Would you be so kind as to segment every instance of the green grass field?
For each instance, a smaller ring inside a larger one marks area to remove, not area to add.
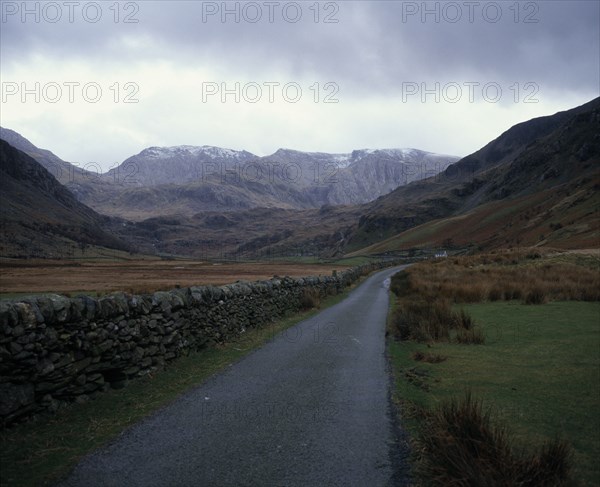
[[[468,390],[492,409],[492,418],[510,427],[516,446],[532,449],[558,436],[568,439],[574,450],[574,477],[584,485],[600,485],[600,466],[596,460],[600,455],[600,302],[553,302],[544,305],[528,306],[512,301],[470,304],[463,307],[482,329],[486,339],[485,345],[463,345],[452,343],[421,344],[413,342],[389,342],[389,352],[396,373],[397,399],[406,406],[407,413],[411,404],[430,408],[452,397],[463,396]],[[416,351],[447,356],[447,360],[433,364],[415,361],[411,356]],[[406,425],[415,434],[416,421],[407,420]]]

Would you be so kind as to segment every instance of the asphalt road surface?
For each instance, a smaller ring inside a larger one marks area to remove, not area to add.
[[[59,486],[282,486],[376,486],[403,485],[407,480],[404,458],[406,451],[390,412],[389,393],[390,382],[385,356],[385,323],[388,307],[389,277],[402,267],[375,273],[353,291],[344,301],[287,330],[259,349],[184,395],[160,411],[129,429],[105,448],[86,457]]]

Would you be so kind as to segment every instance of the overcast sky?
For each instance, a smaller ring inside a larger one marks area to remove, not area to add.
[[[282,147],[308,151],[349,152],[354,149],[411,147],[460,157],[475,151],[514,124],[582,104],[600,95],[600,1],[411,2],[391,1],[284,2],[115,1],[31,2],[1,0],[1,76],[2,92],[1,125],[21,133],[39,147],[50,149],[63,159],[78,163],[99,162],[105,170],[149,146],[212,145],[267,155]]]

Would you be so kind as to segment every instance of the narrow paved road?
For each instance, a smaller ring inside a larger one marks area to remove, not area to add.
[[[383,270],[370,277],[342,302],[289,329],[261,348],[180,398],[170,405],[127,431],[107,447],[85,458],[60,486],[346,486],[381,486],[402,484],[403,473],[389,408],[389,379],[385,357],[385,323],[388,307],[389,277],[401,268]]]

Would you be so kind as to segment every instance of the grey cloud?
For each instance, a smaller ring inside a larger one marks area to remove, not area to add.
[[[568,108],[599,94],[600,52],[600,1],[479,1],[473,23],[467,17],[466,0],[425,4],[449,11],[453,4],[463,9],[460,21],[453,23],[442,17],[438,23],[430,14],[423,23],[419,13],[402,19],[408,8],[422,8],[425,2],[375,1],[320,2],[320,22],[314,22],[313,1],[301,3],[303,18],[297,23],[285,22],[279,13],[271,24],[266,18],[257,23],[233,21],[230,15],[224,24],[216,15],[202,22],[202,1],[143,1],[119,3],[120,22],[114,22],[113,2],[101,2],[103,17],[98,23],[86,22],[79,14],[71,24],[65,14],[59,22],[22,22],[13,15],[0,25],[0,61],[3,81],[14,75],[16,64],[29,74],[40,72],[35,63],[40,56],[49,61],[59,77],[64,63],[73,62],[100,74],[116,71],[138,75],[138,63],[154,65],[166,60],[176,68],[168,73],[176,77],[178,68],[198,67],[225,74],[230,82],[237,78],[264,81],[334,81],[340,86],[340,107],[353,116],[336,117],[334,108],[317,124],[312,120],[290,124],[289,131],[277,130],[280,145],[309,144],[324,131],[344,150],[351,148],[358,136],[365,147],[380,139],[410,146],[425,139],[433,121],[410,119],[412,106],[388,103],[386,98],[400,95],[403,82],[428,83],[498,82],[505,90],[514,83],[533,82],[539,84],[541,103],[535,107],[521,105],[495,114],[503,119],[489,122],[502,130],[528,117]],[[196,115],[188,110],[190,104],[180,102],[189,94],[173,93],[163,86],[153,95],[144,94],[141,104],[129,107],[126,116],[107,113],[103,128],[90,125],[88,132],[104,131],[108,138],[115,126],[119,126],[128,145],[118,141],[122,155],[130,151],[131,141],[127,131],[134,130],[138,139],[154,144],[195,142],[178,136],[192,133]],[[240,133],[260,146],[270,146],[272,137],[263,135],[273,124],[286,125],[285,116],[276,123],[254,106],[252,127],[245,126],[243,116],[232,120],[230,106],[211,107],[211,114],[232,131],[208,127],[196,136],[199,142],[213,144],[217,136],[225,146],[239,147]],[[479,127],[472,119],[475,106],[446,105],[434,114],[439,125],[435,135],[437,151],[456,152],[457,140],[466,139],[464,127],[471,127],[470,141],[459,148],[465,153],[486,142],[495,133],[476,134]],[[33,121],[19,121],[40,134],[55,133],[51,140],[75,140],[78,128],[66,123],[59,106],[44,104]],[[480,12],[484,5],[500,6],[503,16],[497,23],[487,22]],[[537,23],[514,22],[512,7],[519,5],[522,21],[533,4]],[[324,23],[327,5],[337,6],[336,23]],[[99,154],[117,153],[100,142],[98,147],[77,149]],[[124,23],[127,5],[139,5],[132,23]],[[1,0],[2,6],[24,3]],[[508,93],[501,99],[506,105],[511,99]],[[411,130],[405,139],[400,130]],[[165,114],[173,117],[165,125]],[[221,6],[221,1],[204,4]],[[3,118],[4,126],[14,122]],[[369,111],[370,106],[386,108]]]
[[[123,23],[127,4],[121,4],[120,23],[115,23],[108,3],[103,3],[103,18],[97,23],[90,23],[75,15],[74,23],[69,23],[65,12],[60,22],[21,23],[10,17],[2,27],[2,61],[6,66],[16,61],[22,62],[32,53],[58,58],[86,59],[92,62],[129,63],[144,59],[168,59],[187,64],[217,64],[257,77],[269,70],[299,76],[315,73],[323,78],[343,83],[357,93],[373,90],[394,92],[401,81],[460,81],[475,77],[507,83],[527,80],[542,83],[554,89],[578,88],[590,91],[598,86],[599,30],[600,3],[596,2],[547,1],[519,3],[520,22],[514,22],[514,2],[475,2],[473,23],[468,20],[469,2],[321,2],[319,23],[314,22],[313,3],[301,3],[302,18],[298,23],[285,22],[280,7],[291,2],[279,2],[273,24],[267,20],[268,2],[254,2],[262,9],[263,17],[257,24],[246,21],[242,10],[252,3],[239,3],[240,23],[230,13],[223,24],[218,15],[210,15],[203,23],[203,8],[221,8],[222,2],[167,2],[143,1],[133,17],[139,23]],[[137,50],[124,47],[124,38],[139,39],[151,38],[159,47]],[[503,17],[495,24],[485,20],[482,8],[489,4],[488,17],[499,7]],[[420,15],[425,6],[430,9],[438,8],[440,18],[428,13],[423,23]],[[339,23],[323,23],[325,14],[332,14],[338,9],[332,17]],[[459,10],[462,17],[455,23],[450,22]],[[257,11],[253,6],[246,11],[246,18]],[[523,23],[528,15],[535,23]],[[419,13],[408,16],[415,8]]]

